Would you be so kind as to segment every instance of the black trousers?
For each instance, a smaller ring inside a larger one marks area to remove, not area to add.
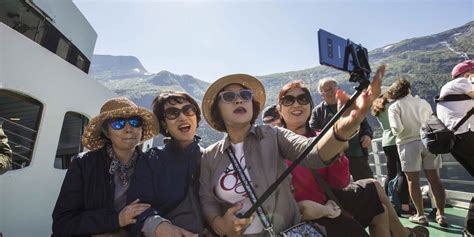
[[[348,217],[342,214],[339,217],[333,218],[324,217],[313,221],[314,222],[325,227],[327,236],[330,237],[334,236],[335,237],[351,236],[352,237],[369,237],[369,234],[365,230],[365,229],[361,224],[351,217]]]
[[[474,197],[472,197],[466,218],[465,219],[465,233],[471,235],[465,235],[467,236],[474,235]]]
[[[361,157],[357,156],[349,156],[348,155],[350,172],[352,176],[354,181],[360,180],[362,179],[373,178],[373,173],[368,162],[368,157],[366,156]]]
[[[456,160],[469,172],[471,176],[474,176],[474,134],[473,130],[468,132],[456,135],[457,139],[454,147],[451,153]]]
[[[400,200],[402,204],[409,204],[410,197],[409,196],[408,186],[408,182],[405,176],[404,172],[401,171],[401,163],[396,144],[392,146],[387,146],[383,147],[383,149],[387,159],[387,178],[384,184],[385,191],[388,196],[388,182],[393,179],[398,175],[402,177],[402,181],[399,188],[400,192],[399,194]]]

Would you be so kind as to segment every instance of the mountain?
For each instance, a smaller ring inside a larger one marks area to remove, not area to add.
[[[188,75],[178,75],[167,71],[163,71],[152,74],[147,71],[136,57],[129,56],[94,55],[93,60],[91,65],[90,76],[106,86],[120,95],[128,97],[141,106],[150,107],[152,101],[155,96],[161,92],[167,90],[174,90],[185,91],[195,98],[201,100],[209,83],[200,80]]]
[[[92,62],[89,73],[92,77],[98,80],[103,80],[110,79],[115,80],[124,78],[137,77],[149,75],[148,71],[144,68],[140,61],[136,57],[130,56],[121,56],[99,55],[93,55]]]
[[[412,83],[413,94],[417,94],[426,99],[433,105],[432,98],[439,93],[441,86],[449,80],[452,67],[463,60],[474,58],[474,20],[462,26],[433,35],[408,39],[369,51],[370,64],[374,72],[378,65],[387,64],[387,68],[383,84],[389,85],[399,78],[405,78]],[[92,62],[90,75],[97,80],[120,95],[127,96],[140,105],[149,108],[154,97],[163,90],[177,90],[186,91],[200,102],[209,84],[189,75],[178,75],[167,71],[151,74],[145,69],[137,58],[130,56],[94,55]],[[310,87],[315,103],[319,103],[322,99],[317,92],[317,85],[319,80],[326,77],[333,77],[338,81],[341,88],[352,93],[354,84],[348,82],[349,74],[324,66],[317,66],[312,68],[296,71],[271,74],[257,77],[265,85],[267,97],[267,105],[275,103],[277,94],[282,86],[292,80],[302,80]],[[220,139],[223,135],[210,129],[203,119],[198,132],[203,138],[202,144],[206,146]],[[375,118],[369,116],[369,123],[376,128],[379,126]],[[378,130],[376,136],[380,135]]]
[[[151,105],[154,98],[160,93],[167,90],[184,91],[190,94],[200,104],[205,92],[209,85],[209,83],[200,80],[189,75],[178,75],[167,71],[163,71],[156,73],[149,73],[137,58],[132,56],[94,55],[91,66],[90,76],[118,94],[129,98],[138,105],[151,109]],[[216,132],[208,126],[203,118],[197,133],[202,136],[202,145],[205,147],[222,138],[222,134]],[[162,140],[160,137],[155,145],[162,145]]]
[[[372,70],[376,71],[377,65],[386,64],[387,66],[383,84],[388,86],[396,80],[400,78],[404,78],[411,82],[413,93],[427,100],[432,106],[434,111],[434,104],[433,97],[437,95],[444,84],[451,79],[450,74],[452,69],[456,64],[465,60],[474,58],[474,20],[462,26],[433,35],[408,39],[373,50],[369,52],[369,59]],[[267,97],[267,104],[274,104],[281,86],[292,80],[302,80],[310,87],[313,98],[316,104],[320,103],[322,99],[318,93],[317,85],[319,80],[325,77],[334,77],[338,82],[340,87],[345,90],[352,93],[354,84],[348,81],[348,74],[331,68],[326,66],[318,66],[304,70],[274,74],[258,77],[263,83],[266,89],[266,95],[275,95]],[[374,128],[380,128],[377,121],[373,116],[368,116],[369,122]],[[381,130],[375,129],[375,137],[381,136]]]
[[[432,97],[438,93],[442,85],[450,79],[450,73],[454,65],[464,60],[474,58],[474,20],[460,27],[445,31],[441,33],[428,36],[409,39],[373,50],[369,52],[369,58],[371,67],[374,71],[380,64],[387,64],[387,68],[383,84],[389,85],[399,78],[405,78],[412,83],[413,92],[430,101]],[[310,87],[316,102],[320,102],[321,98],[317,92],[317,84],[319,80],[325,77],[332,77],[336,78],[343,89],[351,90],[352,84],[348,82],[349,75],[326,66],[317,66],[306,70],[274,74],[258,77],[264,84],[267,91],[267,95],[277,95],[282,85],[292,80],[303,80]],[[276,97],[271,97],[267,99],[267,103],[275,103]]]

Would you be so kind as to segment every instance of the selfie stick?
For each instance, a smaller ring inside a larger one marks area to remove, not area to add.
[[[350,81],[358,82],[360,84],[354,88],[356,90],[352,95],[349,100],[335,115],[322,130],[320,134],[316,137],[314,139],[308,146],[298,157],[279,177],[263,194],[252,206],[249,210],[242,215],[237,215],[238,217],[243,218],[248,218],[256,211],[258,207],[262,205],[265,200],[274,192],[280,183],[284,181],[287,177],[306,157],[316,144],[320,141],[323,136],[334,124],[342,115],[354,102],[364,89],[368,88],[370,83],[369,79],[370,73],[370,69],[365,69],[361,68],[361,61],[363,61],[362,63],[368,62],[366,54],[361,54],[357,55],[356,50],[352,42],[348,40],[348,44],[345,49],[352,55],[354,66],[354,70],[350,74],[351,76]],[[345,53],[345,63],[348,63],[348,58],[349,54]],[[361,57],[359,61],[357,56]]]

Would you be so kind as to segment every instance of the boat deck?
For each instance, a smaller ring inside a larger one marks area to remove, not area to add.
[[[428,227],[431,237],[452,237],[456,236],[457,237],[461,236],[464,228],[464,221],[467,214],[467,209],[460,208],[454,207],[446,207],[445,212],[449,226],[446,228],[441,227],[435,222],[434,218],[429,220],[429,225]],[[409,223],[408,218],[401,217],[400,220],[404,226],[409,227],[413,227],[417,225],[410,222]],[[425,209],[425,213],[429,213],[432,209]]]
[[[442,155],[443,162],[443,166],[439,171],[442,183],[446,191],[446,201],[447,205],[445,212],[449,226],[446,228],[439,226],[434,219],[429,217],[430,225],[428,226],[431,237],[447,237],[456,236],[458,237],[463,235],[464,225],[465,218],[467,214],[467,208],[474,194],[474,177],[469,174],[451,155]],[[372,151],[369,157],[369,163],[373,171],[375,177],[383,185],[387,174],[386,163],[386,158],[382,148],[381,139],[372,139]],[[431,211],[432,202],[429,197],[429,187],[423,172],[421,172],[421,182],[425,212],[428,215]],[[408,221],[408,218],[403,217],[399,219],[405,227],[413,227],[416,225]]]

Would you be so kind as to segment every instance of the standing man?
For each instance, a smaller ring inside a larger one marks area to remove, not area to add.
[[[8,170],[10,169],[12,157],[12,152],[10,147],[8,143],[8,140],[4,132],[2,127],[2,123],[0,121],[0,175],[4,173]]]
[[[349,147],[345,152],[345,154],[349,159],[350,172],[354,181],[367,178],[373,178],[373,173],[368,162],[368,147],[371,143],[373,135],[372,129],[365,118],[360,125],[360,130],[358,134],[349,140]],[[329,78],[319,80],[318,90],[324,101],[322,102],[313,109],[310,121],[310,128],[313,130],[321,130],[337,112],[337,106],[336,91],[339,90],[336,80]]]
[[[474,60],[467,60],[456,65],[453,69],[451,74],[452,80],[448,82],[441,88],[440,97],[444,97],[448,95],[457,94],[465,94],[472,99],[469,99],[458,101],[449,101],[439,102],[437,105],[437,117],[451,130],[467,112],[474,109]],[[474,149],[472,145],[474,142],[474,116],[472,116],[462,125],[461,125],[455,133],[458,138],[451,153],[456,160],[474,177]],[[466,237],[470,234],[474,234],[474,207],[474,197],[472,197],[469,210],[465,220],[465,227],[464,231]]]
[[[467,95],[466,100],[454,101],[442,101],[437,104],[437,116],[447,127],[447,128],[452,130],[455,126],[466,114],[470,110],[474,109],[474,60],[467,60],[456,65],[453,69],[451,74],[452,80],[448,82],[441,88],[440,95],[441,98],[450,95]],[[471,145],[474,144],[474,116],[471,116],[468,120],[461,125],[455,133],[458,138],[451,153],[456,160],[462,164],[471,175],[474,176],[474,147]]]

